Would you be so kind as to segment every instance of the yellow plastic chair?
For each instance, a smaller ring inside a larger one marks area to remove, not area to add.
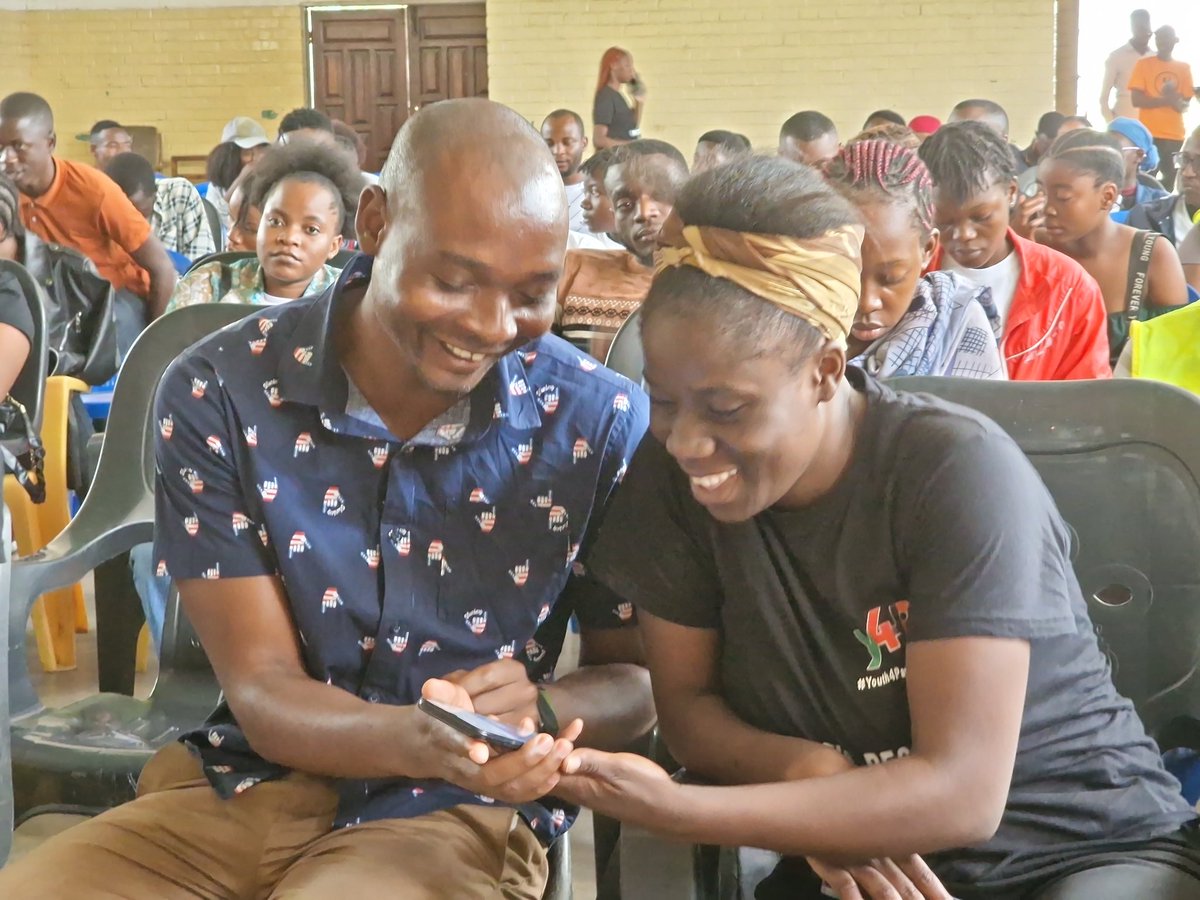
[[[71,518],[67,471],[68,426],[71,394],[88,392],[89,386],[81,380],[65,376],[53,376],[46,380],[42,434],[45,456],[46,500],[40,504],[34,504],[12,475],[5,478],[4,498],[12,516],[14,538],[21,556],[26,556],[42,548],[65,528]],[[33,607],[32,615],[40,662],[46,672],[72,670],[76,665],[75,633],[88,631],[89,625],[81,583],[44,594]]]

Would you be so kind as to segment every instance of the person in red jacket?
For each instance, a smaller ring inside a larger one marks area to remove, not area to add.
[[[1011,380],[1066,380],[1110,377],[1104,301],[1098,284],[1077,262],[1056,251],[1020,237],[1008,226],[1010,209],[1018,198],[1013,158],[1006,142],[996,132],[977,122],[965,121],[944,126],[922,144],[919,153],[934,178],[935,219],[943,242],[929,269],[956,272],[991,291],[990,317]]]

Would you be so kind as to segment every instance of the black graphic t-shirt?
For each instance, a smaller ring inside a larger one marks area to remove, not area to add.
[[[722,631],[720,669],[724,696],[735,714],[759,729],[834,745],[859,765],[881,764],[911,752],[905,647],[912,642],[970,636],[1021,638],[1032,643],[1026,706],[1007,810],[995,837],[982,846],[933,854],[928,862],[957,896],[974,896],[978,887],[1011,888],[1043,879],[1066,859],[1092,854],[1099,846],[1169,835],[1194,818],[1129,701],[1117,694],[1069,560],[1069,532],[1035,470],[1007,434],[985,417],[927,396],[895,393],[853,368],[847,375],[869,400],[851,465],[833,490],[803,510],[769,510],[744,523],[719,524],[693,499],[686,478],[660,444],[648,435],[637,452],[588,562],[594,575],[632,603],[671,622]]]

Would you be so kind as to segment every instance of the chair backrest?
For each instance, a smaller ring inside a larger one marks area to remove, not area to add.
[[[14,710],[36,705],[36,695],[29,684],[24,642],[25,627],[33,601],[45,591],[77,582],[103,562],[133,546],[153,540],[154,439],[157,427],[154,418],[154,399],[160,379],[171,362],[189,346],[221,328],[254,313],[244,305],[216,303],[186,307],[156,320],[138,337],[123,364],[116,385],[97,470],[89,492],[74,519],[43,550],[13,565],[11,602],[9,608],[9,684]]]
[[[214,246],[219,248],[224,246],[224,234],[219,213],[215,206],[201,194],[201,200],[214,242]]]
[[[628,378],[636,384],[642,384],[644,364],[644,358],[640,335],[640,310],[635,310],[617,332],[605,358],[605,366]]]
[[[0,868],[4,865],[11,849],[12,833],[14,825],[14,802],[12,778],[11,741],[10,729],[6,726],[9,720],[9,700],[7,691],[0,689]],[[9,549],[11,545],[11,521],[0,491],[0,604],[8,604],[10,594],[11,560]],[[8,635],[8,620],[0,614],[0,673],[7,671]]]
[[[192,262],[189,273],[199,267],[214,262],[218,262],[224,265],[229,265],[233,262],[256,257],[256,253],[249,251],[219,251],[214,253],[204,256]]]
[[[1148,729],[1165,750],[1195,739],[1200,723],[1200,397],[1160,383],[1137,380],[1050,382],[999,382],[952,378],[901,378],[890,382],[895,389],[927,393],[980,411],[1004,427],[1034,464],[1072,531],[1072,559],[1093,622],[1111,662],[1117,688],[1133,701]]]
[[[7,274],[16,280],[27,303],[34,330],[29,357],[13,385],[11,394],[24,405],[30,416],[32,425],[40,432],[43,418],[46,380],[50,371],[49,346],[45,312],[48,302],[42,287],[26,269],[16,262],[0,259],[0,274]]]
[[[330,260],[329,265],[338,269],[343,269],[348,265],[350,261],[359,251],[351,250],[341,250]]]

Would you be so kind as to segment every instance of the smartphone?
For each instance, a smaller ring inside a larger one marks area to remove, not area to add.
[[[418,709],[457,731],[473,739],[483,741],[497,750],[510,751],[519,749],[535,735],[522,734],[512,727],[478,714],[457,708],[447,706],[436,701],[420,698],[417,704]]]

